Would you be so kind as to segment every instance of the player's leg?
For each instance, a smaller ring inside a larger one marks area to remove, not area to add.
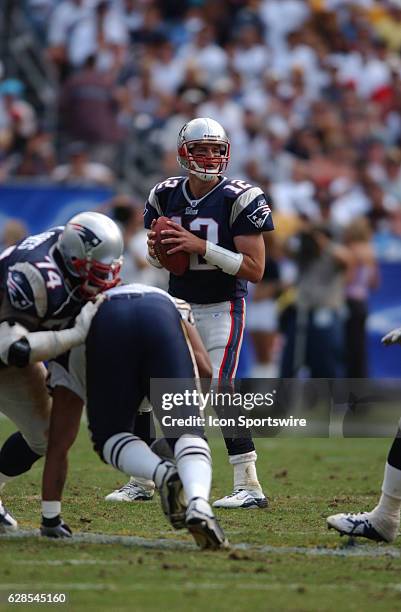
[[[230,302],[205,306],[192,304],[196,325],[211,359],[213,370],[213,381],[229,382],[235,378],[243,336],[245,317],[245,299],[240,299]],[[230,462],[234,471],[234,485],[232,493],[214,502],[214,507],[235,508],[255,508],[267,506],[267,501],[257,477],[256,465],[257,455],[250,430],[242,427],[236,438],[224,436]]]
[[[0,372],[0,391],[1,411],[18,427],[19,431],[11,435],[5,442],[0,450],[0,491],[7,481],[29,470],[35,461],[46,453],[47,435],[51,402],[45,385],[46,371],[42,364],[34,364],[24,369],[8,368]],[[4,507],[0,500],[0,531],[16,529],[17,525],[16,521]]]
[[[118,489],[114,490],[105,497],[105,501],[114,502],[129,502],[148,501],[153,498],[155,490],[155,485],[153,481],[134,476],[136,477],[131,477],[129,481]],[[155,440],[155,432],[153,419],[152,408],[147,398],[143,399],[136,416],[133,434],[138,437],[151,446]]]
[[[201,548],[220,548],[228,545],[226,538],[215,517],[209,503],[212,475],[212,469],[210,449],[204,437],[203,428],[199,425],[200,415],[197,403],[188,403],[184,406],[174,406],[169,413],[170,419],[191,419],[192,424],[181,427],[173,432],[163,422],[163,411],[161,398],[157,392],[152,394],[152,401],[156,415],[173,449],[178,473],[181,480],[188,505],[185,516],[185,525]],[[184,387],[190,391],[195,390],[195,370],[186,336],[183,331],[180,315],[170,303],[164,301],[160,306],[159,318],[153,317],[153,329],[147,340],[150,346],[157,346],[157,350],[149,353],[147,362],[148,380],[154,378],[185,379]],[[149,312],[156,306],[153,302],[147,307]],[[177,386],[178,391],[182,386]]]
[[[364,537],[377,541],[393,542],[398,535],[400,523],[401,495],[401,429],[399,429],[390,450],[385,467],[382,488],[382,493],[378,504],[371,512],[349,513],[340,513],[327,518],[328,527],[336,529],[342,535],[346,535]]]
[[[92,324],[86,343],[86,357],[87,405],[88,423],[95,449],[103,460],[126,474],[154,481],[161,495],[162,507],[174,527],[184,527],[186,505],[182,494],[182,485],[175,466],[157,456],[144,441],[132,433],[134,424],[135,415],[145,394],[147,372],[145,365],[147,356],[156,350],[153,336],[151,344],[147,343],[147,332],[155,324],[150,315],[154,314],[142,302],[145,298],[137,296],[130,298],[116,298],[104,304]],[[155,317],[161,317],[159,311]]]

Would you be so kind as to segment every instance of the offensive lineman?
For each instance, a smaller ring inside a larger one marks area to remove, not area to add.
[[[18,426],[18,431],[9,437],[0,450],[0,491],[8,480],[29,470],[33,463],[45,454],[50,411],[50,399],[45,385],[46,369],[41,362],[55,357],[84,342],[92,319],[100,303],[89,302],[101,292],[116,285],[122,261],[123,242],[120,230],[112,220],[100,213],[89,212],[76,215],[63,227],[54,228],[40,234],[28,237],[3,252],[0,259],[0,411]],[[17,529],[17,522],[0,502],[0,531]]]
[[[186,327],[171,296],[162,290],[137,284],[112,288],[91,326],[85,345],[72,350],[68,357],[50,364],[50,386],[55,389],[54,404],[51,421],[49,445],[43,479],[43,509],[53,513],[42,518],[41,534],[45,536],[58,538],[71,536],[71,531],[61,518],[61,496],[66,476],[68,451],[78,431],[83,401],[86,397],[88,421],[94,448],[103,460],[126,474],[154,481],[160,493],[163,510],[175,529],[187,528],[201,548],[220,548],[229,545],[208,503],[212,477],[210,450],[199,424],[173,431],[161,424],[174,452],[176,466],[156,455],[142,439],[132,433],[138,409],[144,397],[150,397],[150,382],[151,378],[188,379],[194,382],[197,371],[192,355],[192,348],[187,338]],[[197,406],[186,405],[181,408],[175,407],[169,412],[170,418],[200,417]],[[163,409],[157,396],[153,404],[157,416],[162,423]],[[184,502],[181,493],[182,487],[188,503]]]
[[[188,171],[188,176],[172,177],[156,185],[151,191],[145,207],[145,227],[151,230],[157,218],[162,215],[171,218],[171,228],[162,242],[172,245],[169,254],[182,250],[190,254],[190,268],[181,277],[170,274],[169,293],[190,302],[199,333],[210,356],[213,368],[213,378],[230,382],[235,377],[243,335],[245,315],[245,297],[247,293],[247,281],[258,282],[263,276],[265,261],[265,250],[262,232],[274,230],[268,199],[260,189],[241,180],[229,179],[223,176],[230,158],[230,143],[224,128],[217,122],[208,118],[197,118],[184,125],[178,136],[178,161],[181,167]],[[230,463],[234,466],[234,492],[213,503],[214,507],[235,508],[267,507],[267,500],[258,481],[255,464],[257,457],[250,432],[244,429],[242,438],[225,438]],[[149,249],[148,260],[157,267],[161,267],[153,250],[155,234],[150,230],[148,243]]]
[[[348,535],[354,537],[364,537],[375,541],[391,543],[395,540],[399,532],[401,504],[401,418],[400,420],[397,433],[390,449],[385,466],[381,497],[376,507],[371,512],[347,513],[341,513],[330,516],[326,519],[328,528],[334,528],[342,535]],[[401,328],[396,328],[382,338],[382,343],[389,345],[397,343],[401,345]]]

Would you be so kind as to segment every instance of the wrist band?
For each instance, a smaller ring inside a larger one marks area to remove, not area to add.
[[[204,258],[207,262],[218,267],[224,272],[231,275],[236,275],[241,267],[243,260],[243,253],[237,253],[221,247],[209,241],[206,241],[206,250]]]

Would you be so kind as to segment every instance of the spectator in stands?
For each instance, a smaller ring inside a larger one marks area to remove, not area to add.
[[[71,183],[83,185],[98,185],[109,186],[113,184],[114,176],[112,170],[105,165],[97,162],[90,161],[90,159],[87,147],[84,142],[76,142],[70,144],[68,148],[68,162],[55,168],[51,176],[53,180],[59,183]]]
[[[19,80],[10,78],[5,80],[0,83],[0,129],[7,130],[12,134],[13,146],[13,150],[21,150],[27,140],[36,132],[37,126],[37,120],[35,111],[32,105],[23,98],[25,88],[23,83]]]
[[[378,269],[374,250],[371,242],[372,234],[369,222],[365,217],[360,217],[352,222],[345,230],[344,241],[352,254],[352,262],[348,269],[346,281],[347,315],[345,327],[346,367],[346,378],[364,378],[368,377],[366,338],[366,321],[368,313],[368,298],[370,291],[378,287]]]
[[[156,286],[166,289],[168,282],[168,273],[163,269],[158,269],[150,265],[146,259],[147,249],[147,231],[143,226],[143,208],[141,203],[131,196],[124,194],[119,194],[101,206],[99,210],[104,213],[110,215],[113,219],[119,225],[123,235],[124,241],[124,261],[121,273],[122,280],[127,283],[134,282]]]
[[[84,21],[90,17],[92,13],[91,0],[61,0],[61,3],[55,4],[49,21],[48,36],[48,56],[59,72],[59,76],[63,80],[71,70],[71,57],[72,37],[75,29]]]
[[[264,275],[261,281],[256,285],[250,285],[250,292],[247,304],[247,329],[251,339],[255,357],[255,364],[252,370],[252,377],[258,378],[275,377],[278,373],[277,365],[274,361],[274,351],[277,338],[278,324],[277,299],[281,291],[280,274],[277,249],[273,239],[265,233],[264,238],[266,245],[266,262]]]
[[[27,227],[21,220],[17,219],[9,219],[4,225],[1,238],[0,248],[0,252],[13,245],[27,236],[29,232]]]
[[[126,55],[128,42],[128,29],[124,19],[124,15],[117,3],[106,0],[98,0],[94,9],[83,19],[79,20],[70,36],[69,62],[73,67],[82,67],[90,56],[96,56],[96,67],[102,71],[117,71],[123,64]]]
[[[60,94],[60,114],[67,139],[84,141],[90,148],[92,157],[95,161],[103,162],[111,165],[116,162],[117,146],[123,136],[123,132],[118,122],[118,114],[119,110],[114,78],[111,74],[102,72],[96,68],[96,57],[93,55],[88,57],[82,70],[71,76],[66,80]]]
[[[39,130],[27,140],[26,145],[22,154],[16,165],[14,172],[17,176],[49,178],[51,175],[56,165],[56,157],[53,142],[53,137],[52,133],[45,129],[38,129]]]
[[[289,240],[288,251],[298,266],[298,279],[296,283],[297,295],[295,304],[287,309],[282,322],[285,342],[281,366],[281,377],[296,377],[306,367],[312,378],[334,378],[344,376],[344,317],[345,295],[345,274],[352,261],[352,255],[349,249],[332,238],[332,233],[328,227],[305,222],[303,231]]]

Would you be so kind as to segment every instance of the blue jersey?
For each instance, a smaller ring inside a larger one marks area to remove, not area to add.
[[[37,235],[30,236],[4,251],[0,256],[0,321],[19,322],[31,331],[38,331],[63,329],[72,325],[73,321],[82,308],[83,301],[68,284],[62,269],[63,263],[56,247],[57,239],[64,228],[58,227]]]
[[[238,252],[233,241],[236,236],[255,234],[274,229],[271,215],[270,202],[260,188],[251,185],[241,180],[230,180],[225,177],[203,197],[197,200],[190,196],[187,177],[171,177],[155,186],[151,191],[145,209],[145,227],[150,228],[152,221],[160,216],[165,216],[180,224],[186,229],[202,238],[231,251]],[[247,294],[247,281],[225,273],[215,266],[208,264],[199,254],[190,254],[190,268],[181,276],[170,274],[169,291],[172,295],[193,303],[215,303],[243,297]]]

